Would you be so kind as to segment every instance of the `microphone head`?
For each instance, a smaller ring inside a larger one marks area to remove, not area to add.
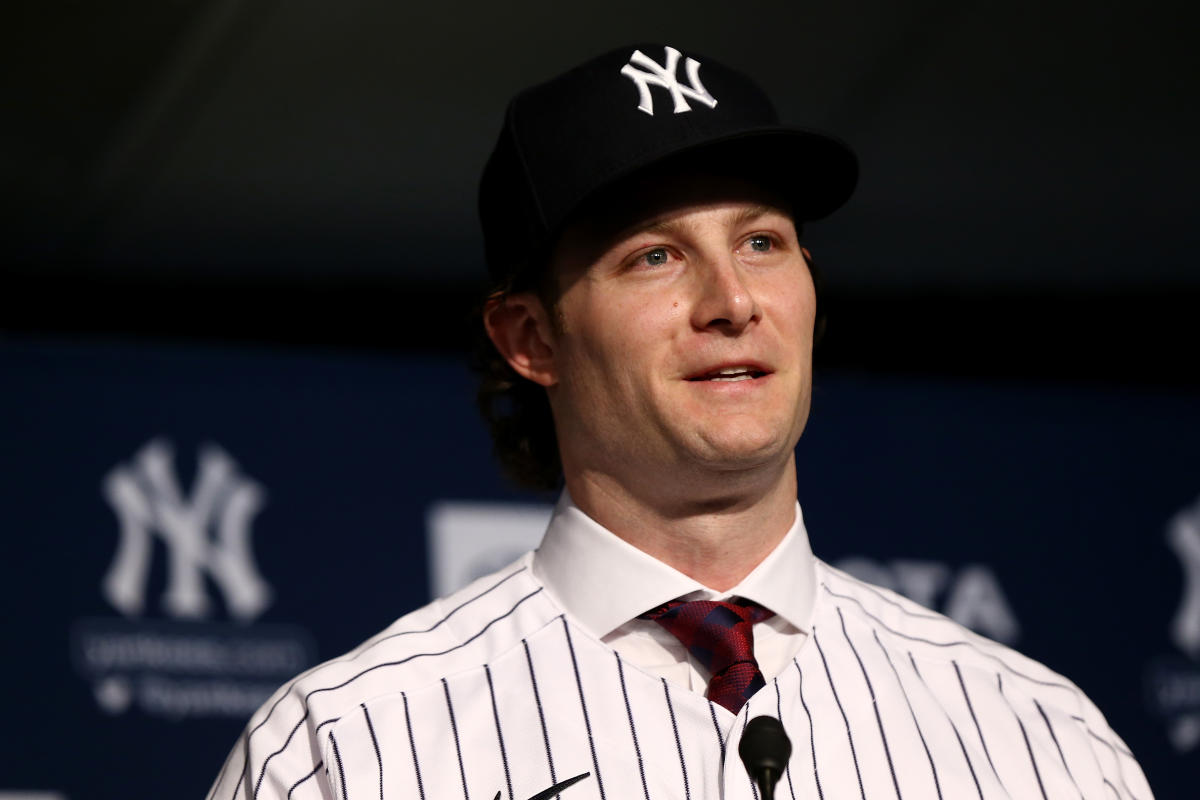
[[[771,716],[759,716],[749,721],[743,733],[738,749],[739,754],[749,774],[756,777],[764,770],[771,770],[776,777],[785,770],[792,751],[792,745],[780,721]]]

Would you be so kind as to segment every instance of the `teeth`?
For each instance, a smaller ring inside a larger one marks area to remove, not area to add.
[[[716,370],[704,376],[704,380],[715,381],[737,381],[753,379],[756,373],[752,368],[735,366]]]
[[[736,381],[752,379],[762,376],[764,373],[752,367],[746,366],[736,366],[717,369],[705,374],[688,379],[694,381]]]

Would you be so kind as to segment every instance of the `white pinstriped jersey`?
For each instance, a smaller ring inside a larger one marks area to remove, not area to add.
[[[356,800],[383,798],[528,800],[575,776],[588,775],[559,793],[567,800],[757,800],[757,794],[736,753],[747,719],[764,714],[781,718],[794,746],[791,761],[775,792],[778,798],[946,798],[1066,798],[1151,800],[1151,790],[1129,750],[1078,688],[1045,667],[886,590],[868,585],[819,562],[812,632],[786,670],[755,695],[738,715],[633,666],[570,620],[531,574],[529,554],[511,566],[403,618],[353,652],[311,670],[281,690],[254,716],[209,792],[213,800],[251,797]]]

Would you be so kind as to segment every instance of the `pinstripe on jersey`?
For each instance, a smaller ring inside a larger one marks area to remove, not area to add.
[[[349,654],[311,670],[278,692],[254,717],[210,792],[212,800],[243,798],[433,798],[528,799],[564,780],[588,772],[588,777],[561,791],[567,800],[757,798],[757,792],[736,757],[737,745],[747,719],[764,713],[781,718],[794,744],[792,758],[775,793],[781,798],[983,798],[1130,798],[1150,800],[1151,793],[1134,759],[1097,710],[1075,686],[1044,667],[885,590],[872,587],[820,563],[812,634],[785,671],[752,698],[738,716],[631,664],[569,620],[530,574],[528,556],[514,565],[402,619]]]

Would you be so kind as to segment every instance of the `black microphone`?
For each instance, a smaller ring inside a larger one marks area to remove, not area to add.
[[[771,716],[759,716],[749,721],[743,733],[738,751],[747,771],[760,789],[760,800],[773,800],[775,786],[787,766],[792,749],[791,743],[780,721]]]

